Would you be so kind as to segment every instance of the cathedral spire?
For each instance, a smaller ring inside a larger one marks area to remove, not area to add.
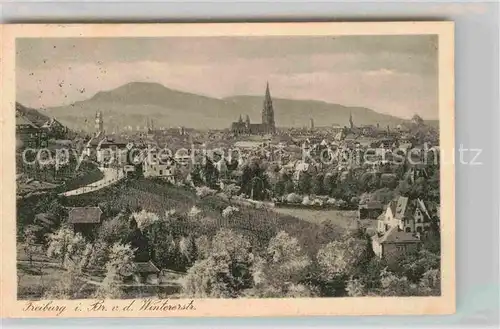
[[[268,82],[266,82],[266,89],[265,96],[262,113],[262,124],[266,125],[268,129],[266,129],[268,133],[274,133],[275,128],[274,113],[273,105]]]

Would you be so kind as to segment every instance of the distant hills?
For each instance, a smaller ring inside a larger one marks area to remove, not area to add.
[[[41,113],[37,110],[30,108],[27,107],[21,104],[16,102],[16,110],[33,123],[37,125],[37,126],[41,126],[45,123],[51,119],[47,116]]]
[[[241,114],[244,118],[247,113],[252,122],[261,122],[261,112],[263,101],[263,96],[236,96],[220,99],[174,90],[157,83],[132,82],[112,90],[99,92],[89,99],[69,105],[45,109],[48,115],[55,117],[70,128],[74,129],[93,130],[95,113],[99,110],[103,113],[105,129],[109,131],[127,126],[138,127],[145,127],[147,119],[152,119],[155,127],[171,127],[184,126],[199,129],[215,129],[228,128],[232,122],[237,120]],[[316,126],[347,125],[351,112],[356,125],[373,124],[379,123],[383,128],[388,125],[394,126],[407,120],[396,117],[379,113],[367,108],[359,107],[349,107],[320,101],[273,98],[273,102],[275,113],[275,120],[278,127],[299,127],[308,125],[309,119],[313,118]]]

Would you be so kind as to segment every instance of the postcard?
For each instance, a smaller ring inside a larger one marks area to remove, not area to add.
[[[218,317],[411,314],[450,314],[455,312],[454,115],[454,35],[452,22],[308,23],[51,24],[1,25],[2,48],[1,147],[1,317]]]

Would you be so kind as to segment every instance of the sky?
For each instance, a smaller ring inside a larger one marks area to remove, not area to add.
[[[160,83],[169,88],[219,98],[237,95],[263,95],[268,80],[273,97],[318,100],[349,106],[361,106],[370,108],[378,112],[408,118],[416,114],[426,119],[438,119],[438,89],[437,36],[428,35],[416,36],[395,36],[290,37],[185,37],[145,38],[28,38],[16,39],[16,100],[27,106],[38,108],[58,106],[90,98],[97,92],[116,88],[126,83],[139,81]]]

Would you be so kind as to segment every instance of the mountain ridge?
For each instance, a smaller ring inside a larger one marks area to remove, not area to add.
[[[237,120],[240,115],[249,115],[251,122],[261,122],[261,112],[264,96],[248,95],[238,95],[218,98],[181,91],[169,88],[159,83],[143,82],[131,82],[110,90],[99,91],[90,98],[67,105],[47,108],[46,113],[53,116],[73,129],[93,130],[93,121],[96,111],[100,110],[103,114],[105,127],[108,130],[116,127],[139,126],[143,127],[147,119],[153,119],[155,127],[171,127],[184,126],[199,129],[218,129],[229,128],[232,122]],[[393,126],[409,120],[381,113],[365,107],[346,106],[318,100],[303,100],[273,97],[273,105],[275,112],[275,120],[278,127],[301,127],[307,125],[311,117],[321,125],[347,125],[351,113],[356,125],[373,124],[379,124],[383,127],[388,126]]]

